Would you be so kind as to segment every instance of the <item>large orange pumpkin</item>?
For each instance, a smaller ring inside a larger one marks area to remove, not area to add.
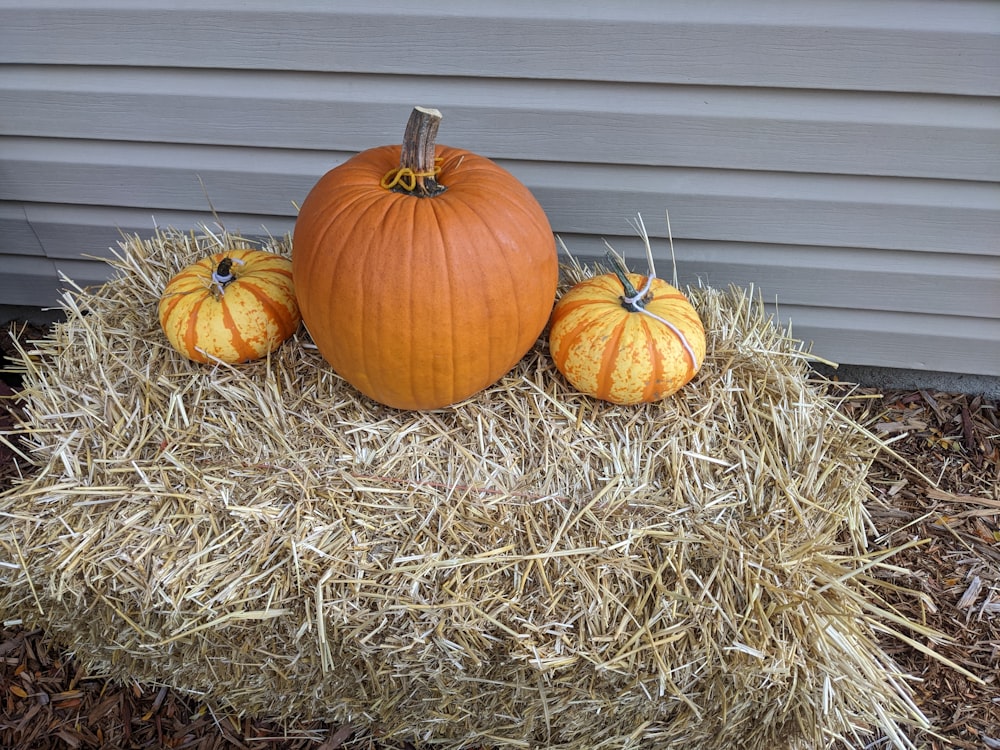
[[[706,351],[704,328],[697,312],[683,293],[659,278],[627,273],[622,266],[614,271],[583,280],[561,297],[552,313],[549,343],[554,363],[572,385],[583,393],[619,404],[633,404],[656,401],[674,393],[693,378],[703,362]]]
[[[407,126],[402,146],[383,146],[364,151],[327,173],[312,189],[300,208],[293,239],[293,275],[304,322],[321,354],[343,378],[372,399],[400,409],[432,409],[455,403],[495,383],[528,352],[545,326],[554,302],[559,267],[553,235],[544,211],[525,186],[491,160],[462,149],[434,145],[441,114],[435,110],[415,108]]]
[[[184,268],[167,283],[158,305],[159,320],[166,337],[175,349],[194,361],[205,363],[215,360],[234,363],[258,359],[273,351],[297,329],[301,320],[292,285],[291,261],[281,255],[255,249],[232,249],[214,254]]]

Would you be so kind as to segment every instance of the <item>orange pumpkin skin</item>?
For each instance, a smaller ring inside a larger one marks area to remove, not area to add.
[[[173,347],[180,353],[197,362],[206,363],[215,359],[230,363],[246,362],[266,356],[296,331],[301,320],[292,284],[291,262],[283,256],[255,249],[234,249],[214,254],[184,268],[167,283],[158,305],[158,314],[162,330]],[[225,259],[229,259],[229,272],[233,278],[226,284],[213,281],[213,276]]]
[[[402,409],[433,409],[455,403],[495,383],[527,353],[543,330],[551,312],[558,281],[558,261],[553,234],[544,211],[525,186],[491,160],[461,149],[437,145],[438,169],[436,180],[446,191],[428,198],[382,188],[382,177],[400,165],[401,146],[381,146],[361,153],[324,175],[303,201],[293,234],[293,276],[304,322],[318,349],[334,370],[361,392],[383,404]]]
[[[669,322],[678,332],[651,316],[627,309],[623,304],[623,285],[616,275],[610,273],[593,277],[577,284],[558,301],[553,311],[549,338],[550,352],[556,366],[572,385],[583,393],[618,404],[633,404],[656,401],[674,393],[694,377],[705,358],[706,343],[703,325],[695,309],[680,291],[658,278],[653,279],[644,307],[651,313]],[[637,289],[644,288],[647,278],[636,274],[628,274],[628,278]]]

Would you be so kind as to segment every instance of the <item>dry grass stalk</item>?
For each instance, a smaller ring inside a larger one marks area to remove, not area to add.
[[[885,563],[865,552],[866,471],[880,446],[809,381],[808,355],[743,290],[690,290],[708,332],[709,353],[699,377],[670,400],[637,408],[597,402],[573,392],[554,370],[541,343],[499,384],[455,407],[424,413],[397,412],[363,399],[329,369],[302,331],[266,360],[244,366],[198,366],[173,353],[157,328],[156,299],[170,275],[195,258],[239,238],[163,232],[148,241],[129,236],[111,263],[118,276],[97,290],[73,289],[63,297],[68,320],[25,352],[27,438],[39,471],[0,498],[0,609],[77,646],[82,664],[123,677],[170,685],[210,701],[281,719],[308,717],[376,726],[383,737],[415,737],[450,749],[474,742],[513,747],[588,748],[665,747],[817,748],[839,739],[859,745],[874,730],[909,748],[902,725],[926,723],[909,698],[905,678],[875,643],[875,630],[913,628],[880,604],[877,584],[864,571]]]

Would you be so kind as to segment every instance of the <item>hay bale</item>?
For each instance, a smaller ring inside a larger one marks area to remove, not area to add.
[[[400,412],[369,402],[333,373],[302,331],[266,360],[242,366],[192,364],[172,351],[158,329],[155,301],[173,272],[235,237],[161,232],[149,241],[128,237],[111,263],[117,276],[101,288],[65,294],[66,321],[26,353],[26,421],[37,474],[0,498],[0,608],[73,644],[83,665],[114,676],[166,684],[232,710],[290,721],[303,717],[369,724],[387,738],[415,738],[454,748],[473,742],[523,748],[818,747],[878,730],[905,744],[897,722],[926,722],[908,698],[902,676],[877,644],[864,544],[866,471],[879,447],[810,381],[806,353],[743,291],[690,290],[708,333],[708,356],[697,379],[671,399],[642,407],[619,407],[575,394],[551,366],[543,341],[499,384],[455,407],[424,413]]]

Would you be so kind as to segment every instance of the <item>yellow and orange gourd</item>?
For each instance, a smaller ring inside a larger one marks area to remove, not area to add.
[[[556,366],[572,385],[583,393],[618,404],[635,404],[655,401],[673,394],[694,377],[704,360],[706,352],[704,328],[697,312],[683,293],[655,276],[645,277],[627,272],[611,255],[615,271],[581,281],[560,298],[552,313],[549,340],[551,355]]]
[[[233,249],[214,254],[184,268],[168,282],[157,306],[162,330],[173,347],[192,361],[207,363],[217,359],[231,364],[262,358],[274,350],[297,330],[301,320],[292,282],[291,262],[283,256],[256,249]]]
[[[371,399],[399,409],[432,409],[455,403],[495,383],[527,353],[543,329],[552,310],[558,279],[558,262],[553,234],[543,209],[524,185],[493,161],[465,150],[434,144],[441,115],[436,109],[414,108],[401,145],[377,147],[360,153],[327,173],[313,187],[300,208],[294,232],[292,260],[296,292],[306,327],[321,354],[343,378]]]

